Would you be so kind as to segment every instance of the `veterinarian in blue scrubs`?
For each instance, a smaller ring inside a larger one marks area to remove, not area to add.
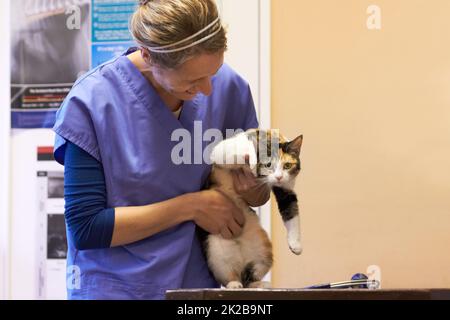
[[[65,166],[65,212],[68,240],[68,265],[67,286],[69,299],[163,299],[166,290],[181,288],[210,288],[218,286],[207,266],[196,231],[197,227],[230,239],[240,234],[244,216],[227,197],[215,191],[201,191],[211,169],[206,163],[174,165],[171,151],[179,142],[170,138],[176,130],[192,133],[191,153],[194,148],[194,131],[200,122],[202,132],[210,128],[244,130],[258,126],[254,105],[248,83],[222,61],[226,47],[226,36],[213,0],[173,0],[169,1],[142,1],[132,19],[131,29],[139,48],[131,48],[121,56],[100,66],[77,80],[58,113],[54,129],[56,133],[55,156],[57,161]],[[256,181],[246,170],[236,174],[235,188],[253,207],[268,201],[269,191],[256,186]],[[204,147],[210,142],[202,141]]]

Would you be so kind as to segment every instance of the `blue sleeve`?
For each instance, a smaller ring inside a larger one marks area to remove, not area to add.
[[[240,83],[231,90],[230,89],[230,96],[234,97],[228,102],[232,107],[228,108],[225,116],[224,125],[224,129],[241,129],[244,131],[251,129],[258,128],[259,126],[256,110],[250,87],[247,83]]]
[[[68,235],[78,250],[110,248],[113,233],[115,218],[115,208],[106,209],[106,186],[102,164],[88,153],[71,142],[67,142],[65,150],[64,187],[65,209],[65,217],[68,230]]]

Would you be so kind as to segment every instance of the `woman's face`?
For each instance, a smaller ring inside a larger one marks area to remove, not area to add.
[[[181,100],[191,100],[199,93],[209,96],[212,92],[212,86],[211,79],[220,69],[224,61],[224,52],[222,51],[211,54],[206,53],[198,55],[185,62],[181,66],[176,69],[170,69],[155,65],[150,64],[151,73],[153,78],[162,89],[174,97]],[[148,61],[145,57],[144,60]]]

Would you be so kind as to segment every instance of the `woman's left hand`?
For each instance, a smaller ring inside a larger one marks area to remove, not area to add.
[[[253,174],[250,169],[244,168],[239,168],[241,169],[236,169],[231,171],[231,172],[233,176],[233,180],[235,191],[239,194],[243,194],[248,192],[258,185],[258,182],[256,178]]]
[[[250,206],[255,207],[260,206],[264,204],[269,200],[270,196],[270,188],[265,184],[258,180],[253,174],[249,166],[244,166],[244,167],[237,169],[231,171],[233,178],[233,182],[235,190]]]

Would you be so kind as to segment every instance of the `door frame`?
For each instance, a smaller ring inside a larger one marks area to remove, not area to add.
[[[10,108],[10,72],[1,72],[0,75],[0,299],[10,299],[10,202],[10,127],[10,119],[11,115]],[[4,48],[0,52],[0,61],[2,61],[2,67],[5,70],[10,70],[10,0],[4,0],[0,2],[0,43],[2,43]]]
[[[259,82],[259,118],[260,128],[268,129],[271,128],[271,0],[259,0]],[[260,209],[260,217],[262,225],[271,237],[271,200]]]

